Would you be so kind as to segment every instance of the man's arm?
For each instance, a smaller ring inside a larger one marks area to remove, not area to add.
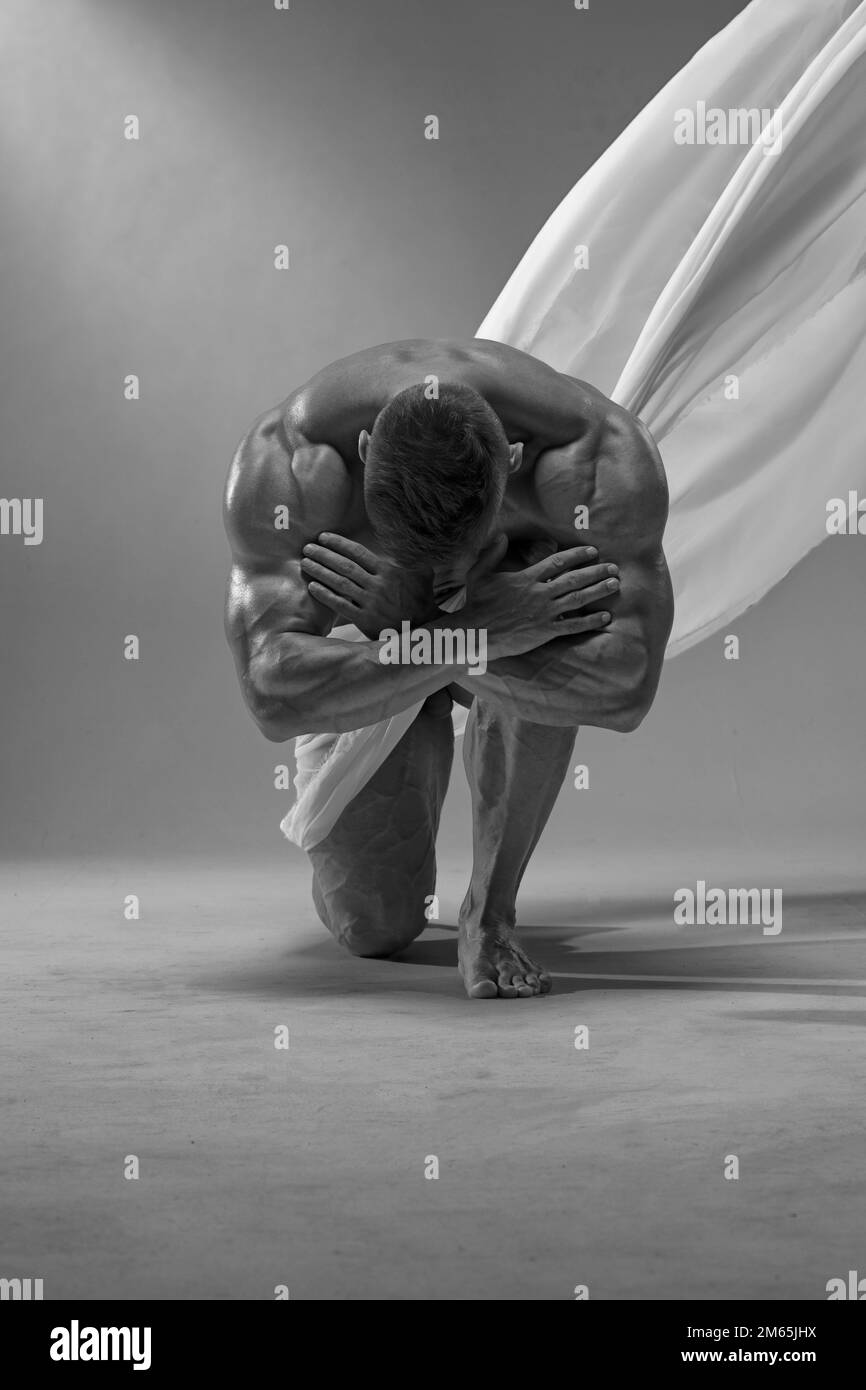
[[[661,671],[664,642],[651,642],[641,624],[616,616],[607,631],[550,641],[532,651],[491,662],[486,672],[461,683],[465,690],[510,710],[517,716],[541,725],[570,726],[589,725],[626,733],[638,728],[653,702]],[[665,571],[659,582],[659,606],[665,606],[670,585]]]
[[[302,547],[326,527],[334,527],[345,514],[352,493],[345,464],[334,449],[295,440],[288,456],[277,424],[256,427],[241,446],[230,470],[225,499],[225,522],[234,555],[226,602],[226,634],[234,655],[245,700],[262,733],[274,742],[306,733],[349,730],[372,724],[419,702],[456,678],[453,665],[384,665],[379,662],[380,641],[346,642],[327,637],[334,615],[310,596],[301,568]],[[289,529],[279,529],[277,508],[288,508]]]
[[[600,562],[593,547],[570,547],[557,553],[555,543],[540,544],[545,556],[530,566],[513,554],[501,569],[506,541],[504,535],[486,551],[467,577],[469,602],[446,619],[449,629],[485,634],[490,663],[484,676],[475,666],[461,687],[467,696],[481,695],[536,723],[568,726],[584,722],[623,731],[636,727],[652,698],[656,677],[646,652],[642,627],[628,611],[613,628],[608,626],[621,586],[619,566]],[[411,615],[404,609],[383,615],[381,594],[388,563],[339,534],[323,534],[311,549],[318,558],[301,561],[312,591],[338,616],[374,634],[377,623],[395,626]],[[636,580],[630,580],[631,608],[635,607]],[[657,576],[663,597],[667,571]],[[656,613],[664,606],[656,598],[651,607]],[[454,669],[455,681],[463,679],[459,670]]]
[[[625,732],[637,728],[655,698],[673,617],[672,587],[661,543],[668,510],[667,484],[660,455],[649,431],[634,417],[609,402],[606,417],[573,443],[541,452],[534,470],[535,488],[554,544],[574,545],[576,536],[597,548],[601,557],[618,562],[620,593],[604,602],[613,619],[607,631],[548,643],[530,652],[493,663],[484,677],[477,677],[476,688],[492,701],[506,702],[523,717],[542,724],[588,724]],[[586,526],[574,531],[575,509],[584,504],[587,510]]]

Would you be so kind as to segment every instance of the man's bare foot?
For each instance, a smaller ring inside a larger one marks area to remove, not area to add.
[[[505,928],[469,928],[461,926],[459,932],[458,967],[470,999],[507,998],[526,998],[547,993],[553,988],[551,978],[532,961],[523,949],[514,933]]]

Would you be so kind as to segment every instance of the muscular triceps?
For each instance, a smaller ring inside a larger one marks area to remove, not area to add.
[[[317,613],[307,594],[298,563],[292,558],[280,564],[236,560],[230,574],[226,596],[225,631],[232,652],[245,701],[256,722],[264,730],[277,713],[281,702],[274,693],[266,688],[265,675],[278,661],[281,645],[285,656],[286,638],[293,633],[315,634],[322,638],[329,628],[328,615]]]
[[[340,682],[340,659],[350,645],[325,637],[331,624],[329,614],[317,611],[298,568],[291,560],[277,572],[236,564],[230,577],[226,613],[226,633],[232,649],[245,702],[261,731],[272,741],[282,741],[303,732],[314,732],[311,709],[322,704],[327,685]]]

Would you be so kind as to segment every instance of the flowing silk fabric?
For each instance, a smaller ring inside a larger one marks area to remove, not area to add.
[[[511,344],[568,374],[587,380],[643,419],[659,445],[669,481],[671,505],[664,543],[674,586],[676,613],[667,655],[676,655],[728,623],[759,599],[826,535],[827,502],[866,490],[866,0],[755,0],[666,85],[570,192],[541,229],[476,334]],[[288,838],[306,849],[321,839],[398,741],[421,707],[351,734],[310,736],[296,741],[298,801],[281,825]],[[677,143],[675,132],[686,128],[683,112],[694,112],[695,135],[737,136],[739,112],[766,112],[763,135],[752,143]],[[701,121],[719,109],[728,120],[704,126]]]

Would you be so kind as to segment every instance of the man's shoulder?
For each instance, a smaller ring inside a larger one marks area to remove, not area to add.
[[[226,527],[236,553],[263,556],[284,551],[293,534],[307,538],[323,530],[336,527],[352,502],[353,484],[349,469],[339,452],[330,444],[318,442],[305,434],[303,410],[284,403],[259,418],[241,440],[231,464],[225,492],[224,511]]]
[[[587,507],[594,526],[604,532],[636,533],[644,538],[660,537],[667,518],[668,498],[667,483],[659,451],[648,429],[632,414],[611,402],[599,411],[586,433],[571,443],[542,451],[535,466],[535,489],[544,515],[552,521],[570,516],[579,507]]]
[[[608,408],[604,413],[598,435],[598,452],[601,459],[616,466],[615,471],[624,475],[630,485],[651,493],[660,487],[666,489],[666,479],[660,453],[651,433],[640,418],[611,401]]]

